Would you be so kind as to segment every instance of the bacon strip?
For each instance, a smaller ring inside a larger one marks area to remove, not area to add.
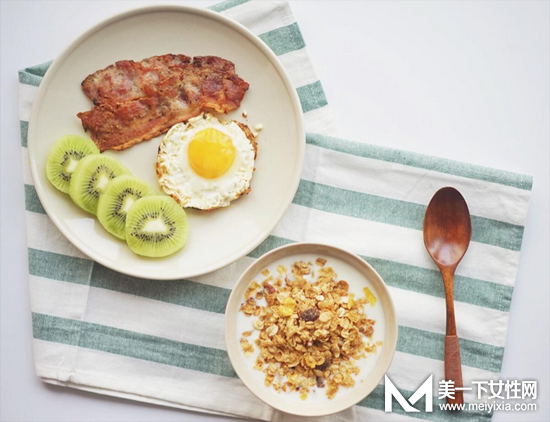
[[[121,61],[87,77],[82,84],[84,92],[96,105],[92,110],[76,114],[81,120],[85,130],[90,132],[92,138],[102,152],[108,149],[121,150],[164,133],[175,124],[196,116],[205,111],[224,113],[238,108],[250,85],[236,74],[232,62],[214,56],[196,57],[192,59],[182,55],[165,55],[150,58],[138,63],[131,61]]]
[[[189,56],[166,54],[145,59],[140,62],[129,60],[120,61],[88,76],[82,83],[83,92],[97,105],[109,102],[122,102],[147,96],[151,94],[150,88],[164,80],[182,72],[192,60]]]

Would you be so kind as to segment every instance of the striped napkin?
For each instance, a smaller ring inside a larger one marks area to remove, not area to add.
[[[300,31],[287,2],[229,0],[212,8],[240,22],[259,35],[278,55],[298,91],[308,132],[305,165],[299,189],[290,208],[271,236],[246,257],[219,271],[189,280],[157,281],[138,279],[119,274],[91,261],[69,243],[48,218],[37,197],[29,171],[26,140],[30,107],[49,63],[25,69],[19,73],[21,128],[35,361],[37,374],[44,382],[148,402],[199,411],[267,420],[282,420],[285,415],[263,404],[237,379],[225,351],[223,328],[224,308],[231,289],[241,272],[256,258],[275,247],[297,241],[320,241],[343,247],[363,256],[385,278],[395,302],[399,319],[398,349],[388,375],[407,398],[431,373],[436,381],[443,379],[443,350],[445,326],[444,293],[439,272],[424,249],[421,230],[426,205],[436,190],[449,184],[461,190],[470,207],[473,225],[472,246],[457,271],[455,286],[456,311],[465,385],[473,380],[498,379],[503,357],[511,298],[517,269],[532,180],[525,176],[442,159],[332,138],[332,122],[323,90],[310,62]],[[435,407],[433,413],[405,413],[396,405],[393,413],[384,413],[384,392],[382,384],[366,399],[345,412],[326,418],[331,421],[374,420],[402,420],[412,417],[430,420],[488,420],[493,415],[483,412],[443,413]],[[466,402],[474,399],[474,393],[465,393]]]

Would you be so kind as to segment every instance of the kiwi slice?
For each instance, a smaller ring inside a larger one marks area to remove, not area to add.
[[[100,194],[111,180],[118,176],[130,173],[117,159],[103,155],[89,155],[80,160],[72,175],[69,192],[72,200],[80,207],[89,213],[96,214]]]
[[[125,239],[125,233],[126,217],[129,210],[135,202],[143,197],[155,194],[154,190],[145,182],[131,175],[122,175],[115,178],[109,182],[99,196],[97,211],[97,216],[99,221],[108,232],[121,239]]]
[[[100,152],[94,142],[89,139],[75,135],[67,135],[58,139],[54,144],[49,153],[46,164],[46,174],[49,181],[59,190],[65,193],[69,193],[69,188],[72,174],[80,160],[89,155],[94,154],[99,154]]]
[[[142,198],[135,202],[128,212],[126,220],[126,240],[131,250],[137,254],[149,257],[162,257],[170,255],[181,249],[186,243],[188,235],[188,225],[187,216],[183,208],[172,197],[155,195]]]

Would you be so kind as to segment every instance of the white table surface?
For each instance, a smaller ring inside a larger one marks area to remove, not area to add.
[[[451,2],[293,1],[293,8],[332,107],[340,137],[430,154],[533,175],[534,184],[516,286],[513,297],[502,379],[539,380],[538,412],[533,413],[496,413],[494,421],[550,421],[549,386],[549,257],[550,67],[550,3],[545,1],[523,2],[519,1]],[[1,1],[1,109],[1,314],[0,421],[218,421],[227,419],[106,397],[42,384],[35,376],[32,355],[32,337],[27,268],[18,109],[17,69],[54,59],[64,46],[88,27],[117,12],[154,2],[88,1]],[[212,1],[190,3],[208,6]]]

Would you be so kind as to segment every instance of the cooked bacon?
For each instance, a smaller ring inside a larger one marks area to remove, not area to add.
[[[78,114],[85,130],[90,132],[92,138],[102,152],[108,149],[121,150],[164,133],[175,124],[196,116],[205,111],[224,113],[238,108],[249,86],[245,81],[236,74],[232,62],[213,56],[189,58],[182,55],[165,55],[150,58],[138,63],[131,61],[123,61],[88,76],[82,84],[85,93],[97,105],[92,110]]]
[[[150,94],[149,89],[163,80],[182,72],[192,60],[189,56],[166,54],[145,59],[140,62],[129,60],[120,61],[88,76],[82,83],[83,92],[97,105],[109,102],[121,102],[143,97]]]

